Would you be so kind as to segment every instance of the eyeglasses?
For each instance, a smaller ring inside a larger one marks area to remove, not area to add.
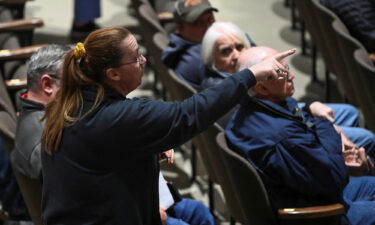
[[[60,85],[60,77],[58,75],[50,73],[51,74],[48,74],[55,82],[57,85]]]
[[[48,74],[51,78],[55,79],[60,80],[60,77],[55,74]]]
[[[276,72],[278,75],[277,79],[280,80],[287,79],[285,80],[290,80],[289,73],[290,68],[289,67],[288,65],[285,65],[285,70],[280,69],[276,69]]]
[[[135,63],[140,63],[140,64],[144,62],[144,58],[142,54],[140,53],[139,53],[136,59],[136,60],[124,63],[119,64],[114,67],[119,67],[132,64]]]

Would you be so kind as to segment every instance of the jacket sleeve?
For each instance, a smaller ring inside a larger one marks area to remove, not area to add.
[[[181,102],[168,102],[144,100],[127,100],[132,102],[131,107],[127,107],[127,104],[120,104],[117,111],[117,118],[122,118],[116,124],[119,135],[113,136],[119,141],[127,136],[127,142],[125,143],[129,149],[133,150],[133,154],[142,155],[149,154],[152,152],[160,152],[177,146],[187,141],[217,120],[238,103],[242,97],[246,95],[248,89],[256,83],[256,79],[250,70],[246,69],[228,78],[217,86],[205,90]]]

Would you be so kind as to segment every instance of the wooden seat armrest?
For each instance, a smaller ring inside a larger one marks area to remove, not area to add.
[[[0,5],[11,5],[24,4],[28,1],[32,1],[30,0],[0,0]]]
[[[157,14],[157,17],[160,23],[172,22],[173,20],[173,13],[171,12],[161,12]]]
[[[289,208],[279,209],[278,211],[278,215],[279,219],[295,219],[316,218],[327,217],[331,216],[340,215],[344,213],[344,206],[341,204],[337,203],[337,204],[326,205],[322,206],[317,206],[301,208]]]
[[[0,50],[0,61],[18,60],[27,59],[40,48],[47,45],[43,44],[40,44],[38,45],[34,45],[25,47],[17,48],[19,49]]]
[[[19,19],[0,23],[0,32],[8,32],[21,31],[32,30],[36,28],[41,27],[44,25],[43,20],[38,18],[32,18],[28,19]]]
[[[5,81],[5,86],[6,84],[7,89],[11,89],[14,90],[14,89],[18,90],[23,89],[27,87],[27,80],[25,79],[10,79]]]
[[[375,62],[375,53],[371,53],[370,52],[369,57],[374,64]]]

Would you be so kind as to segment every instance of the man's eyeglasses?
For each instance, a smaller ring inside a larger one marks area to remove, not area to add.
[[[278,74],[278,78],[276,79],[280,80],[287,79],[285,80],[290,80],[289,75],[289,71],[290,69],[288,65],[287,66],[286,64],[285,69],[286,70],[276,69],[276,73]]]
[[[55,74],[47,74],[52,78],[58,80],[60,80],[60,77]]]
[[[138,54],[138,55],[136,59],[136,60],[124,63],[119,64],[114,67],[119,67],[132,64],[135,63],[141,63],[139,64],[143,63],[144,59],[142,54]]]
[[[60,77],[59,76],[55,74],[49,73],[48,75],[54,80],[57,85],[60,85]]]

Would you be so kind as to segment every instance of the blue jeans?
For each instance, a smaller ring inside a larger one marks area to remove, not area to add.
[[[169,215],[168,216],[167,221],[167,225],[215,225],[215,222],[213,217],[209,210],[205,205],[198,201],[192,199],[188,199],[184,198],[173,207],[175,213],[175,217],[174,218]]]
[[[349,207],[346,214],[347,217],[352,224],[353,225],[375,225],[375,177],[365,176],[360,177],[350,177],[350,181],[344,190],[343,195],[346,202],[348,203]]]
[[[100,17],[100,0],[75,0],[74,7],[74,21],[77,22],[82,23],[91,21],[99,17]]]
[[[359,125],[359,113],[357,109],[353,106],[348,104],[326,104],[332,108],[335,116],[335,123],[340,127],[350,140],[358,146],[365,148],[368,155],[374,159],[375,159],[375,135],[370,131],[366,129],[358,127]]]
[[[365,148],[368,155],[374,160],[375,158],[375,135],[370,131],[366,129],[359,127],[359,113],[357,109],[353,106],[348,104],[325,104],[332,108],[334,115],[335,119],[335,123],[339,126],[349,139],[358,146]],[[300,108],[306,104],[304,103],[297,103]]]

